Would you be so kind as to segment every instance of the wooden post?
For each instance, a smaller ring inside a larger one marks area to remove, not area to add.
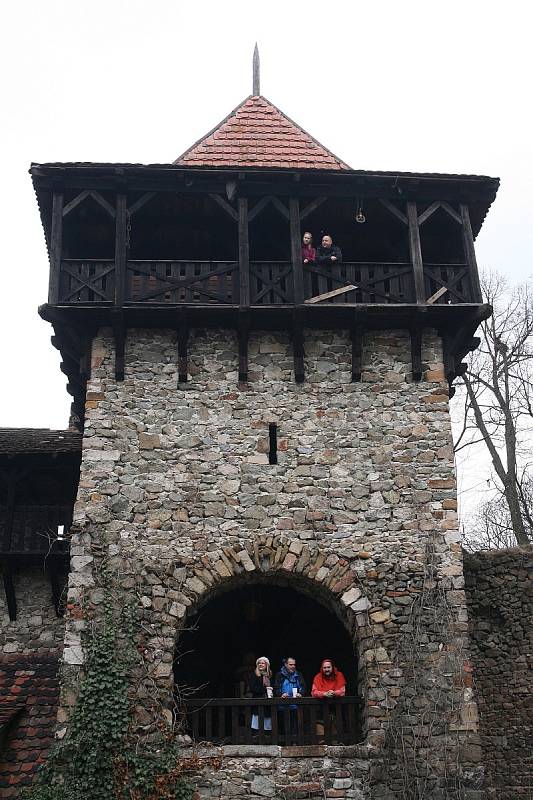
[[[48,303],[54,305],[59,303],[60,278],[62,247],[63,207],[63,191],[54,191],[53,195],[52,214],[51,236],[50,245],[50,273]]]
[[[116,197],[116,214],[115,237],[115,305],[119,307],[123,306],[125,297],[127,254],[126,248],[127,230],[127,199],[126,195],[122,193],[118,193]]]
[[[469,269],[473,294],[473,301],[479,303],[483,302],[476,257],[475,252],[473,235],[469,213],[469,209],[467,205],[461,203],[460,208],[462,222],[463,242],[465,256]]]
[[[299,203],[298,198],[290,198],[289,204],[290,208],[290,228],[291,250],[291,256],[293,275],[293,295],[294,303],[298,305],[303,303],[304,299],[303,269],[301,250],[300,218]]]
[[[15,621],[17,617],[17,605],[11,563],[3,566],[3,580],[4,588],[10,621]]]
[[[238,226],[239,256],[240,307],[248,308],[250,305],[250,283],[249,260],[249,243],[248,220],[248,199],[244,197],[240,197],[238,201],[238,209],[239,213]]]
[[[293,354],[295,381],[298,383],[303,383],[305,379],[304,348],[303,325],[300,317],[300,313],[295,310],[293,316]]]
[[[416,202],[407,202],[409,229],[409,243],[414,280],[416,304],[425,304],[425,285],[421,247]]]

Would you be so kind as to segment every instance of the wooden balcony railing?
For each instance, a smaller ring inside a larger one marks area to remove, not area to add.
[[[241,299],[239,264],[234,261],[130,261],[126,265],[124,303],[129,304],[206,304],[239,305]],[[329,304],[411,304],[416,302],[412,264],[405,262],[346,262],[326,267],[314,264],[303,266],[303,300],[352,284],[358,288],[324,301]],[[61,260],[59,288],[59,304],[91,303],[107,305],[116,303],[115,264],[112,260]],[[290,262],[261,261],[249,263],[250,306],[277,306],[294,303],[293,267]],[[425,298],[430,298],[441,288],[447,289],[434,301],[442,304],[475,302],[471,276],[465,264],[424,264]]]
[[[268,700],[224,698],[187,700],[183,705],[189,734],[195,742],[211,742],[217,744],[268,744],[279,745],[354,744],[361,739],[361,701],[355,697],[323,699],[308,698],[288,699],[275,698]]]

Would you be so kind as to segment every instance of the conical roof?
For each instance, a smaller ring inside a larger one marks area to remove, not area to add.
[[[211,131],[181,155],[174,163],[178,165],[189,166],[233,168],[244,168],[257,167],[275,169],[299,169],[346,170],[350,168],[288,117],[262,95],[248,97]]]

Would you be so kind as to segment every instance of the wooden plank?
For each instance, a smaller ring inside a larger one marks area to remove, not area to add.
[[[238,204],[239,210],[239,228],[238,232],[239,250],[239,265],[240,287],[240,306],[246,308],[250,307],[250,279],[249,256],[248,206],[248,198],[239,198]]]
[[[420,328],[412,328],[410,332],[411,344],[412,374],[413,380],[417,382],[421,380],[422,374],[422,332]]]
[[[460,209],[463,226],[463,243],[466,261],[468,265],[473,295],[473,302],[481,303],[483,300],[475,251],[473,235],[468,206],[465,204],[461,204]]]
[[[338,288],[320,295],[315,296],[304,301],[307,304],[312,304],[317,303],[354,290],[357,290],[358,286],[351,284]]]
[[[17,475],[13,472],[7,477],[8,485],[7,489],[6,508],[4,522],[3,551],[8,553],[12,547],[13,527],[15,508],[15,498]]]
[[[414,279],[416,304],[425,304],[425,286],[420,238],[419,226],[416,203],[409,201],[408,206],[409,236],[409,243]]]
[[[448,286],[444,286],[439,289],[430,297],[426,301],[428,305],[434,304],[441,297],[448,291]]]
[[[125,194],[119,193],[116,197],[115,249],[115,305],[120,307],[124,304],[125,293],[126,271],[127,253],[126,248],[128,215],[127,208],[127,198]]]
[[[302,304],[304,300],[304,295],[302,253],[299,202],[298,198],[290,198],[289,205],[290,221],[291,256],[293,279],[293,298],[296,305]]]
[[[265,207],[272,201],[272,196],[269,195],[264,197],[256,203],[253,207],[249,212],[249,222],[252,222],[255,217],[262,212]]]
[[[271,719],[272,737],[271,741],[274,745],[279,743],[278,722],[278,707],[274,705],[270,706],[271,715]]]
[[[59,303],[62,244],[63,208],[63,192],[53,192],[50,252],[50,272],[48,302],[51,306]]]

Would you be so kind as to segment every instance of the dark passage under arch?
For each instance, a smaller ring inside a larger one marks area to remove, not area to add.
[[[174,668],[175,680],[181,694],[199,697],[241,697],[246,677],[254,668],[256,657],[266,656],[270,659],[273,673],[279,670],[282,657],[290,655],[296,658],[298,669],[304,674],[310,693],[313,676],[318,672],[322,658],[327,657],[333,658],[347,679],[346,695],[357,695],[357,660],[350,635],[334,613],[307,593],[285,585],[260,583],[244,586],[216,594],[187,619],[187,627],[178,640]]]

